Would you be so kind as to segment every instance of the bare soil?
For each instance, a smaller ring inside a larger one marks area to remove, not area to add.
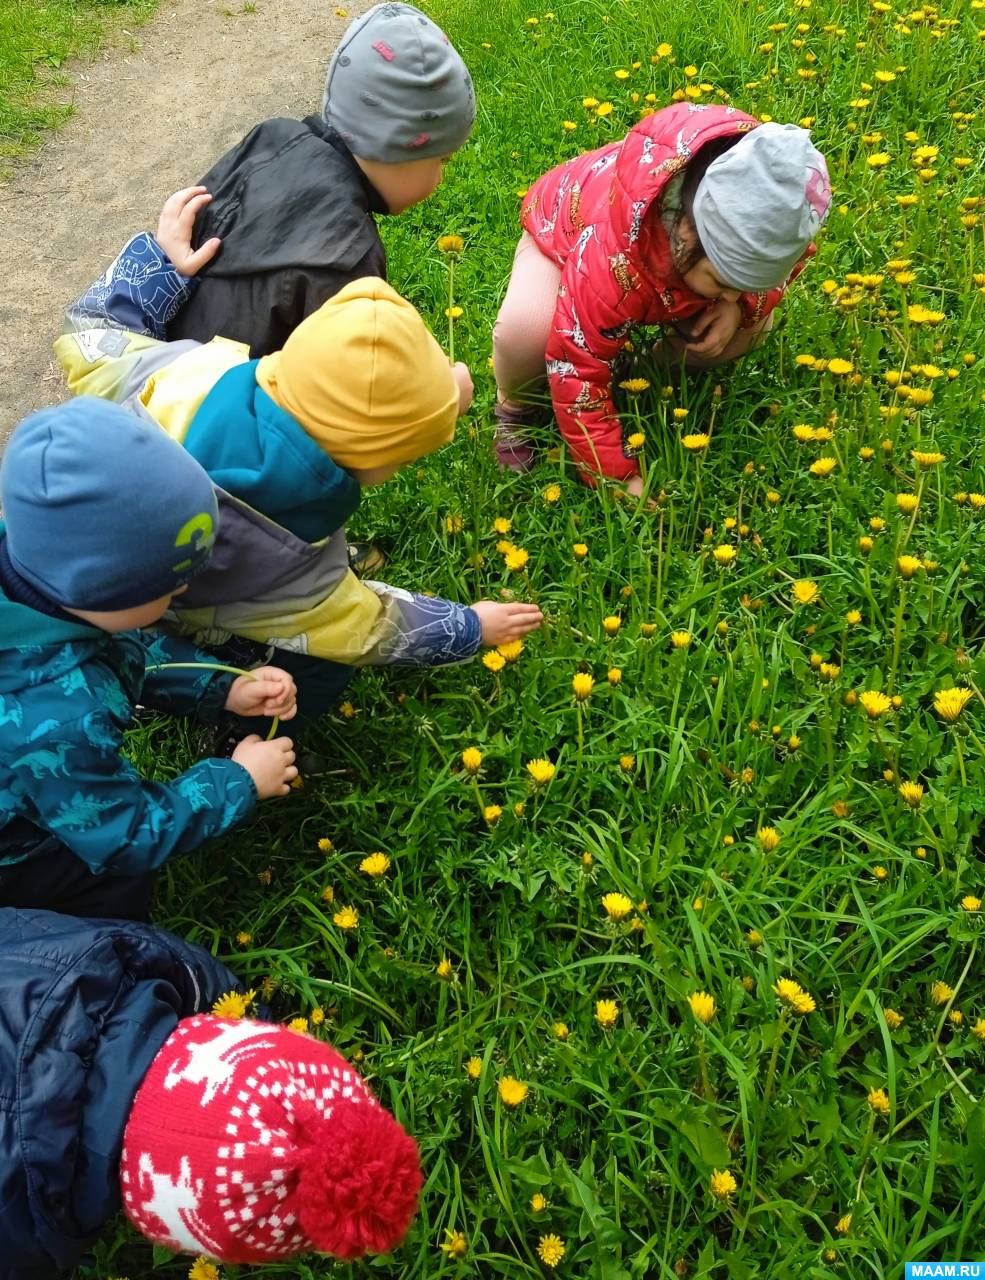
[[[342,3],[347,16],[339,17],[329,0],[256,0],[255,7],[240,0],[164,0],[158,14],[94,58],[70,68],[70,95],[76,113],[0,186],[0,447],[20,418],[28,412],[66,397],[61,376],[51,357],[51,342],[59,334],[64,307],[107,265],[131,233],[154,228],[160,206],[171,191],[196,181],[216,159],[260,120],[277,115],[302,116],[319,108],[325,69],[337,39],[349,21],[370,6],[371,0]]]

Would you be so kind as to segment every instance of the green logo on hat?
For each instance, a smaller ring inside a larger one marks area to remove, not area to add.
[[[191,556],[173,565],[173,572],[180,574],[192,568],[206,557],[213,547],[215,540],[215,531],[213,518],[209,512],[201,512],[187,521],[182,527],[175,540],[174,547],[178,549],[192,546]]]

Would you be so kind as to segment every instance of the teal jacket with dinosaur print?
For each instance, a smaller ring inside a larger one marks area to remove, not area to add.
[[[169,662],[206,662],[210,659],[187,642],[153,630],[110,635],[84,623],[64,621],[10,600],[0,591],[0,863],[16,862],[67,847],[96,873],[141,874],[229,829],[252,811],[256,801],[255,787],[245,768],[228,759],[205,759],[167,784],[144,779],[123,754],[124,736],[137,704],[214,720],[224,704],[231,678],[213,670],[150,670]]]

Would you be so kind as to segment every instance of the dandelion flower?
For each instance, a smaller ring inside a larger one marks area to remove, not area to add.
[[[757,832],[757,838],[764,853],[768,853],[774,851],[778,846],[781,840],[781,835],[776,829],[770,826],[763,826]]]
[[[485,667],[493,673],[497,673],[501,671],[506,664],[506,660],[497,652],[493,650],[485,653],[482,660]]]
[[[483,807],[483,817],[486,823],[491,826],[498,822],[502,815],[503,811],[501,806],[494,804]]]
[[[634,378],[619,382],[619,387],[631,394],[639,394],[647,390],[651,385],[648,379],[644,378]]]
[[[897,560],[897,566],[901,576],[907,580],[912,579],[917,572],[923,567],[922,561],[918,558],[910,555],[900,555]]]
[[[681,442],[684,448],[691,452],[699,452],[707,449],[710,443],[711,438],[708,433],[691,433],[682,437]]]
[[[910,781],[904,781],[899,784],[898,791],[899,795],[909,807],[915,809],[920,806],[924,792],[922,784]]]
[[[438,1246],[450,1258],[462,1258],[468,1253],[468,1243],[466,1237],[460,1232],[456,1230],[446,1229],[446,1241]]]
[[[629,773],[635,769],[636,765],[636,756],[632,754],[624,754],[619,757],[619,767],[622,772]]]
[[[567,1041],[569,1037],[569,1029],[566,1023],[559,1021],[553,1024],[552,1029],[552,1033],[555,1038],[562,1042]]]
[[[714,1018],[716,1011],[716,1006],[714,998],[702,990],[691,994],[688,998],[688,1003],[695,1018],[704,1025],[709,1025]]]
[[[601,902],[602,906],[609,918],[615,921],[622,921],[633,909],[633,901],[627,896],[618,892],[609,892],[602,897]]]
[[[589,549],[586,543],[575,543],[572,548],[572,552],[576,560],[583,560],[588,556]]]
[[[462,753],[461,759],[464,769],[470,774],[474,774],[478,772],[481,766],[483,758],[482,752],[474,747],[468,747]]]
[[[595,1007],[595,1019],[604,1030],[611,1030],[615,1025],[618,1017],[619,1007],[615,1000],[603,999],[597,1001]]]
[[[529,552],[521,548],[514,548],[505,554],[504,560],[507,568],[512,571],[522,571],[528,563],[529,559]]]
[[[317,847],[320,852],[327,853],[331,852],[334,847],[333,842],[328,837],[323,837],[317,841]]]
[[[287,1022],[288,1029],[301,1034],[307,1033],[309,1024],[307,1018],[301,1017],[297,1017]]]
[[[868,690],[861,693],[858,699],[870,720],[878,720],[890,710],[892,705],[890,697],[880,691]]]
[[[818,478],[825,478],[831,475],[837,465],[837,459],[833,457],[821,457],[811,464],[809,468],[810,474]]]
[[[912,450],[911,456],[917,465],[925,468],[935,466],[945,461],[945,455],[938,452],[928,452]]]
[[[522,654],[524,646],[522,640],[507,641],[497,646],[497,651],[504,660],[509,663],[517,661]]]
[[[359,914],[357,909],[349,906],[342,906],[333,916],[333,923],[342,930],[351,930],[358,927],[359,919]]]
[[[215,1016],[236,1019],[244,1017],[256,994],[252,989],[244,993],[230,991],[223,994],[213,1003],[211,1011]]]
[[[764,940],[762,933],[758,930],[754,928],[750,928],[745,935],[749,945],[755,948],[761,946]]]
[[[679,650],[689,648],[692,642],[692,637],[689,632],[682,630],[676,630],[671,632],[670,639],[672,647]]]
[[[720,1202],[727,1201],[737,1190],[737,1182],[729,1170],[721,1171],[714,1169],[710,1179],[710,1190],[713,1197]]]
[[[868,1092],[867,1099],[869,1105],[873,1112],[879,1115],[886,1116],[890,1113],[890,1100],[888,1095],[885,1090],[881,1088],[877,1089],[873,1088]]]
[[[617,634],[621,627],[622,623],[622,619],[617,615],[610,615],[603,618],[602,623],[603,628],[606,633],[611,636]]]
[[[545,785],[552,780],[556,772],[556,766],[545,758],[536,758],[525,764],[528,774],[536,785]]]
[[[732,545],[723,544],[716,547],[712,553],[713,557],[718,565],[722,567],[727,567],[734,561],[738,553]]]
[[[537,1248],[538,1255],[543,1263],[548,1267],[553,1269],[560,1263],[566,1252],[566,1246],[560,1237],[555,1234],[549,1234],[540,1237]]]
[[[580,702],[588,699],[592,692],[594,687],[594,679],[590,674],[582,672],[577,672],[572,679],[572,689],[575,699]]]
[[[642,432],[636,432],[629,435],[626,442],[629,449],[633,452],[639,452],[644,446],[646,442],[646,435]]]
[[[554,504],[560,499],[562,490],[560,484],[552,483],[545,488],[542,495],[545,502],[549,504]]]
[[[800,605],[808,605],[817,601],[819,597],[819,588],[814,580],[806,579],[793,581],[791,589],[794,600]]]
[[[982,904],[981,898],[972,895],[968,895],[962,898],[960,905],[964,911],[971,914],[975,914],[980,911]]]
[[[981,1042],[985,1043],[985,1018],[979,1018],[970,1028],[972,1035]]]
[[[386,875],[391,865],[391,860],[385,853],[377,851],[367,856],[360,863],[360,870],[372,878],[380,878]]]
[[[838,376],[846,376],[854,371],[854,367],[853,362],[839,358],[830,359],[827,367],[829,372]],[[869,157],[870,164],[875,157]]]
[[[939,691],[934,695],[933,704],[935,712],[944,720],[949,723],[954,723],[958,719],[968,702],[972,699],[973,695],[969,689],[953,689]]]
[[[884,1007],[883,1012],[887,1025],[890,1031],[895,1031],[902,1025],[904,1020],[903,1016],[893,1009],[889,1007]]]
[[[436,967],[436,974],[438,978],[445,981],[450,980],[453,975],[453,966],[451,961],[447,957],[443,957]]]
[[[461,236],[453,234],[449,234],[438,237],[437,246],[439,251],[445,254],[460,254],[464,249],[464,241]]]
[[[614,687],[619,685],[622,680],[622,672],[621,668],[615,667],[610,667],[607,672],[607,680],[610,685]]]
[[[529,1091],[529,1085],[511,1076],[503,1076],[498,1083],[498,1092],[501,1100],[507,1107],[517,1107],[527,1098]]]
[[[925,324],[932,327],[941,323],[945,318],[944,313],[931,310],[919,304],[911,304],[907,311],[908,318],[911,324]]]
[[[477,1056],[472,1056],[466,1062],[464,1066],[466,1073],[471,1080],[478,1080],[481,1075],[483,1066],[482,1059]]]
[[[204,1256],[199,1256],[193,1263],[188,1271],[188,1280],[219,1280],[220,1272],[218,1267]]]
[[[774,986],[773,990],[779,1000],[794,1012],[801,1014],[813,1012],[816,1006],[811,996],[797,983],[793,979],[780,978]]]
[[[852,1214],[847,1214],[840,1218],[835,1225],[835,1231],[840,1235],[848,1235],[851,1229],[852,1221]]]
[[[932,984],[931,991],[931,999],[934,1004],[939,1005],[943,1005],[949,1002],[954,996],[955,992],[953,988],[941,980],[937,980]]]

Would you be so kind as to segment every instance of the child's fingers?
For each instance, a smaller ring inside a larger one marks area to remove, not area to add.
[[[210,193],[204,191],[190,198],[181,209],[178,215],[178,221],[182,227],[190,232],[196,218],[201,209],[214,199]]]
[[[221,245],[221,240],[217,237],[213,237],[204,244],[196,251],[191,252],[187,258],[185,274],[195,274],[215,257]]]

